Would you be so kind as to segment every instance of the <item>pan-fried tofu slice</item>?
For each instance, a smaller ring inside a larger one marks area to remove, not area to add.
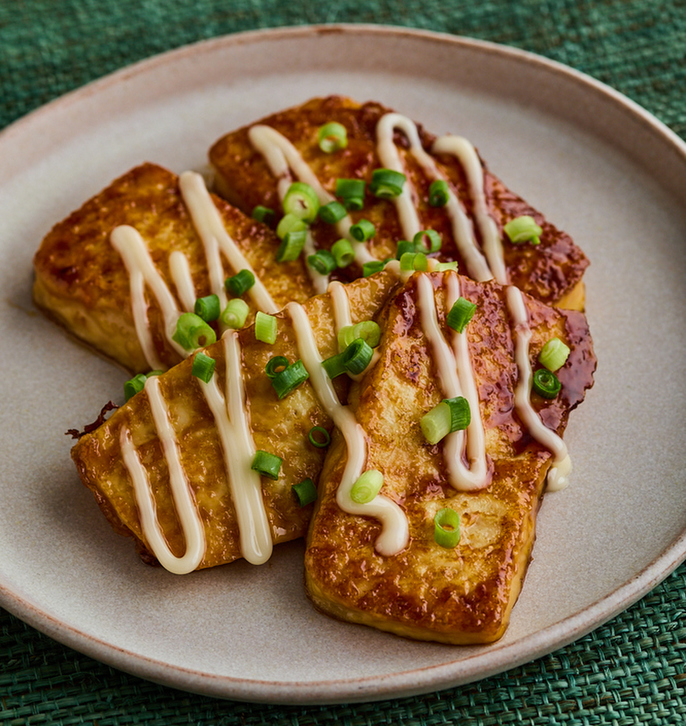
[[[243,296],[251,309],[274,313],[290,300],[303,301],[314,293],[302,261],[278,263],[275,257],[279,241],[267,227],[245,216],[221,199],[208,193],[201,176],[189,171],[180,177],[158,166],[147,163],[130,170],[57,225],[47,234],[34,258],[35,278],[33,293],[36,305],[80,340],[134,372],[168,368],[182,360],[188,353],[171,339],[180,313],[193,311],[195,299],[215,293],[225,302],[224,280],[243,269],[250,269],[257,278],[256,284]]]
[[[83,434],[71,452],[83,483],[92,490],[101,509],[116,531],[133,537],[141,556],[150,563],[158,560],[173,572],[181,573],[230,562],[242,556],[255,564],[266,560],[273,544],[304,536],[312,506],[300,507],[290,487],[309,478],[316,483],[326,450],[311,445],[308,434],[315,425],[331,429],[332,423],[307,380],[281,400],[265,371],[268,361],[282,355],[293,365],[300,357],[288,312],[277,313],[278,333],[274,345],[256,340],[254,325],[238,331],[227,331],[223,338],[200,352],[217,361],[214,374],[206,384],[191,372],[198,353],[159,376],[148,377],[145,387],[92,432]],[[398,279],[388,271],[338,288],[338,306],[342,299],[353,324],[374,317]],[[298,310],[307,311],[318,346],[327,357],[338,353],[336,315],[330,294],[312,297]],[[276,480],[259,474],[251,468],[257,450],[283,459]],[[338,392],[345,397],[347,376],[340,378]]]
[[[398,240],[412,240],[419,230],[433,229],[442,237],[441,249],[431,255],[443,261],[458,260],[460,272],[482,282],[489,279],[515,285],[545,303],[583,310],[584,296],[582,277],[589,261],[570,238],[509,189],[485,167],[474,147],[466,139],[449,135],[437,138],[404,116],[374,102],[360,104],[344,97],[315,98],[302,105],[280,112],[223,136],[212,145],[208,155],[216,172],[215,187],[225,198],[248,213],[259,204],[281,212],[281,201],[292,180],[312,184],[324,204],[337,196],[337,178],[363,180],[367,183],[363,209],[350,211],[337,225],[318,220],[310,227],[313,247],[328,249],[342,236],[353,240],[357,263],[333,274],[348,278],[360,275],[362,263],[396,256]],[[370,191],[375,169],[385,168],[406,174],[407,180],[400,195],[389,199],[376,196]],[[540,226],[540,244],[511,242],[503,230],[507,222],[528,215]],[[347,131],[347,147],[327,154],[319,148],[319,129],[331,121],[342,125]],[[372,223],[376,234],[365,243],[356,243],[350,233],[350,225],[364,219]],[[450,197],[444,206],[431,206],[429,189],[435,180],[447,183]],[[314,283],[324,289],[326,281],[314,277]]]
[[[491,642],[502,636],[521,587],[534,541],[536,516],[545,486],[561,486],[569,472],[569,460],[561,435],[571,410],[580,403],[591,384],[596,362],[584,314],[551,308],[516,290],[491,283],[478,283],[451,273],[414,274],[405,287],[393,295],[380,317],[384,324],[377,363],[349,393],[350,409],[362,434],[360,455],[353,427],[334,436],[320,479],[320,494],[309,530],[306,553],[306,586],[315,607],[333,616],[413,638],[460,644]],[[424,437],[421,419],[443,400],[460,396],[468,401],[472,423],[433,444]],[[529,391],[528,376],[542,365],[537,360],[544,343],[557,337],[571,349],[557,375],[562,386],[557,396],[549,400]],[[434,535],[436,514],[446,508],[460,516],[458,545],[439,544]],[[460,335],[446,324],[446,314],[459,296],[476,305],[474,316]],[[373,469],[384,477],[379,494],[361,505],[354,497],[357,477]]]

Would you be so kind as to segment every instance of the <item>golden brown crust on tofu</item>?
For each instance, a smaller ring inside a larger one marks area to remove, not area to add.
[[[291,141],[327,191],[335,196],[336,178],[359,178],[370,182],[373,170],[381,166],[377,152],[377,122],[391,110],[375,102],[360,104],[343,97],[314,98],[300,106],[276,113],[255,123],[271,126]],[[567,234],[556,228],[494,176],[484,165],[484,191],[488,209],[503,237],[502,226],[515,217],[525,214],[533,216],[543,229],[540,245],[520,244],[515,245],[504,239],[504,257],[511,283],[547,304],[558,304],[578,285],[589,261]],[[263,158],[252,146],[248,135],[249,125],[218,139],[209,151],[209,158],[217,173],[216,184],[219,193],[248,213],[258,204],[281,210],[276,180]],[[445,209],[431,207],[428,202],[430,179],[411,153],[405,136],[396,130],[394,139],[409,181],[416,193],[415,204],[422,229],[434,229],[442,236],[443,247],[436,257],[444,261],[458,260],[461,274],[468,274],[468,269],[455,244],[451,223]],[[395,256],[397,243],[404,237],[393,201],[376,199],[367,191],[364,210],[350,212],[353,223],[365,217],[375,225],[377,235],[366,244],[372,255],[378,259]],[[438,168],[445,176],[474,223],[473,201],[462,167],[453,155],[443,154],[433,156]],[[326,155],[318,147],[318,128],[331,120],[346,126],[348,137],[347,149]],[[311,227],[317,246],[328,249],[339,237],[334,226],[318,221]],[[418,125],[419,137],[425,150],[429,153],[435,138]],[[348,277],[361,274],[359,267],[353,265],[337,274]],[[577,295],[573,300],[575,305],[584,304]],[[475,223],[475,233],[480,244],[478,227]]]
[[[188,259],[197,297],[210,294],[208,267],[203,245],[194,227],[179,190],[177,175],[158,166],[146,163],[127,172],[53,228],[44,239],[34,259],[35,279],[33,294],[36,305],[75,336],[132,371],[150,370],[135,331],[128,273],[120,255],[110,242],[111,231],[119,225],[131,225],[141,234],[157,269],[183,311],[169,268],[169,255],[177,249]],[[213,197],[227,230],[265,285],[279,307],[291,300],[303,301],[314,293],[303,262],[276,263],[274,256],[279,242],[271,230],[249,218],[218,197]],[[156,350],[164,366],[176,365],[182,358],[165,337],[161,311],[157,300],[146,287],[149,321]],[[233,273],[227,259],[222,259],[227,276]]]
[[[283,464],[277,481],[262,477],[262,492],[274,543],[284,542],[304,535],[313,506],[300,509],[290,487],[308,477],[317,481],[325,451],[308,443],[308,433],[313,426],[333,427],[308,381],[280,401],[264,371],[270,358],[283,355],[292,363],[299,358],[290,316],[282,311],[278,316],[278,339],[273,346],[255,340],[254,325],[239,331],[246,401],[255,448],[281,456]],[[172,552],[179,557],[185,552],[185,540],[172,499],[169,480],[169,467],[153,420],[147,392],[142,391],[114,412],[98,429],[81,437],[71,452],[83,483],[92,490],[99,505],[116,532],[133,536],[140,554],[148,562],[156,560],[143,532],[131,479],[123,461],[119,435],[123,427],[128,427],[147,473],[162,531]],[[192,359],[187,359],[157,378],[180,448],[180,458],[202,518],[207,548],[198,569],[230,562],[241,557],[236,511],[230,495],[224,456],[217,426],[197,379],[191,375]],[[374,317],[397,281],[391,273],[386,272],[350,284],[348,292],[354,322]],[[329,294],[310,298],[304,305],[323,356],[337,353],[336,333]],[[223,391],[226,367],[222,340],[203,350],[218,362],[215,374]],[[344,395],[346,381],[339,380]]]
[[[378,362],[349,393],[350,405],[367,436],[368,455],[365,469],[378,469],[385,476],[381,493],[402,507],[409,521],[409,545],[395,556],[380,556],[374,546],[381,527],[373,518],[349,515],[336,504],[336,493],[347,457],[344,439],[336,433],[320,478],[319,497],[308,534],[305,564],[307,592],[317,608],[335,617],[413,638],[462,644],[490,642],[502,637],[523,581],[535,535],[535,521],[552,456],[524,427],[514,409],[514,390],[519,373],[514,359],[513,325],[506,305],[504,288],[494,283],[478,283],[460,277],[462,296],[477,304],[476,314],[466,329],[486,436],[486,451],[492,476],[489,485],[480,491],[457,491],[448,482],[442,442],[430,446],[421,433],[419,419],[443,399],[431,346],[420,323],[416,274],[389,302],[379,318],[384,325]],[[558,336],[571,347],[570,357],[558,373],[563,388],[557,398],[549,402],[532,393],[532,403],[546,426],[562,434],[569,412],[580,403],[591,384],[596,362],[589,332],[582,312],[556,310],[526,296],[531,330],[530,360],[534,366],[542,346],[550,337]],[[434,542],[434,514],[443,507],[453,508],[461,517],[461,540],[455,549],[445,549]],[[432,273],[439,323],[447,337],[444,282],[442,274]]]

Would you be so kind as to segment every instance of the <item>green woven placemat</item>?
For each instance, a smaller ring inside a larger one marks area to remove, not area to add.
[[[465,1],[409,0],[400,6],[391,0],[344,0],[315,5],[303,0],[241,0],[232,3],[219,0],[123,0],[110,4],[94,0],[0,0],[0,128],[59,95],[130,63],[190,42],[244,30],[311,23],[356,22],[404,25],[469,36],[520,47],[573,66],[627,94],[686,139],[686,0],[520,0]],[[280,724],[292,726],[404,724],[408,726],[526,724],[561,724],[577,726],[686,723],[686,619],[686,565],[682,567],[653,592],[614,620],[573,644],[542,659],[481,682],[421,697],[358,705],[302,708],[242,704],[186,694],[129,676],[64,647],[0,609],[0,724],[89,724],[109,726],[128,724],[215,724],[225,726]]]

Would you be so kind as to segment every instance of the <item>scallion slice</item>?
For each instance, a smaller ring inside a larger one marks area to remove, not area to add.
[[[280,401],[308,379],[309,375],[302,361],[298,360],[273,376],[271,380],[272,385],[276,392]]]
[[[336,259],[332,253],[327,250],[321,249],[314,254],[307,257],[307,264],[322,275],[330,275],[337,267]]]
[[[533,375],[532,387],[535,392],[542,397],[548,399],[552,399],[556,397],[561,388],[561,384],[555,373],[543,368],[535,371]]]
[[[278,480],[280,470],[282,463],[282,459],[276,455],[262,450],[257,450],[253,460],[251,468],[262,475],[274,480]]]
[[[239,329],[245,325],[249,311],[249,306],[245,301],[239,298],[229,300],[221,315],[221,321],[226,328]]]
[[[437,512],[434,518],[434,540],[438,545],[447,549],[455,548],[459,542],[460,538],[460,515],[452,509],[448,508],[443,508]]]
[[[342,179],[340,178],[336,180],[336,196],[340,198],[346,209],[350,211],[358,211],[362,209],[364,205],[364,198],[366,182],[360,179]]]
[[[307,234],[306,230],[288,232],[284,237],[276,253],[276,261],[281,262],[293,261],[298,258],[305,244]]]
[[[376,230],[373,224],[367,219],[362,219],[358,222],[350,227],[350,233],[353,237],[353,238],[359,242],[364,242],[374,237],[376,233]]]
[[[320,201],[314,188],[303,182],[293,182],[288,189],[283,200],[283,208],[286,215],[291,214],[307,223],[311,223],[316,219],[320,206]]]
[[[275,213],[273,209],[260,205],[258,205],[253,209],[251,214],[252,218],[269,226],[273,224],[275,217]]]
[[[364,371],[370,363],[373,356],[373,350],[369,344],[362,338],[357,338],[343,351],[343,361],[346,371],[354,375],[358,375]]]
[[[258,311],[255,318],[255,336],[256,340],[272,345],[274,344],[277,336],[277,318],[271,315]]]
[[[351,242],[348,240],[343,238],[336,241],[332,246],[331,251],[334,256],[337,266],[337,267],[342,268],[346,267],[352,263],[354,259],[354,253]]]
[[[367,277],[380,271],[384,269],[385,265],[385,262],[380,260],[374,260],[367,262],[363,263],[363,277]]]
[[[236,297],[240,297],[251,288],[255,285],[255,276],[249,269],[242,269],[235,275],[227,278],[225,282],[225,287],[228,292]]]
[[[434,267],[434,271],[438,272],[449,271],[458,271],[458,261],[450,261],[448,262],[442,262],[436,263]]]
[[[204,321],[209,322],[216,320],[219,316],[221,311],[219,297],[215,294],[214,294],[197,299],[194,306],[194,313],[203,319]]]
[[[282,371],[289,366],[289,360],[283,356],[275,356],[269,360],[265,368],[265,373],[271,380]]]
[[[541,351],[538,359],[541,364],[550,371],[555,372],[564,365],[570,353],[570,348],[559,338],[555,337],[546,342]]]
[[[216,333],[201,317],[193,313],[182,313],[179,317],[175,331],[171,339],[186,350],[193,350],[202,346],[210,345],[216,341]]]
[[[396,254],[396,259],[400,260],[403,255],[409,253],[415,253],[416,249],[414,243],[407,240],[401,240],[397,243]]]
[[[311,478],[308,478],[299,483],[292,485],[292,490],[301,508],[317,500],[317,490]]]
[[[428,260],[425,254],[420,252],[405,252],[400,259],[400,270],[406,272],[415,270],[422,271],[426,271],[428,267]]]
[[[341,327],[337,335],[339,350],[341,351],[345,350],[350,343],[355,339],[354,330],[355,325],[347,325]]]
[[[311,444],[317,448],[325,448],[330,444],[331,438],[329,432],[323,426],[315,426],[308,432],[308,438]]]
[[[192,375],[207,383],[210,381],[214,373],[216,363],[215,359],[208,356],[202,352],[198,352],[193,359],[192,368]]]
[[[320,219],[329,224],[334,224],[344,218],[347,213],[345,207],[339,201],[333,201],[320,207],[318,215]]]
[[[427,254],[439,251],[441,249],[442,243],[440,235],[434,230],[430,229],[420,231],[414,236],[413,241],[415,248],[418,252],[423,252]],[[430,244],[427,247],[424,243],[426,237]]]
[[[145,374],[138,374],[124,383],[124,389],[125,401],[127,401],[144,388],[147,377]]]
[[[380,168],[373,171],[372,175],[372,179],[369,186],[371,192],[376,196],[380,198],[389,199],[399,196],[402,192],[403,186],[406,180],[406,175],[391,169]]]
[[[442,207],[446,205],[449,199],[449,188],[447,182],[444,180],[436,180],[429,186],[429,205],[432,207]]]
[[[447,325],[461,334],[474,315],[476,308],[476,304],[472,303],[461,296],[453,305],[447,316]]]
[[[379,345],[381,333],[379,324],[374,321],[370,320],[365,320],[354,325],[352,331],[352,339],[363,339],[372,349]]]
[[[318,131],[318,144],[320,149],[326,153],[332,153],[347,147],[347,132],[345,126],[337,122],[328,122],[320,127]]]
[[[322,361],[322,364],[329,378],[332,380],[341,375],[347,372],[345,367],[344,360],[345,351],[342,352]]]
[[[282,217],[277,226],[276,231],[277,236],[282,239],[290,232],[305,231],[308,229],[308,225],[303,220],[292,214],[287,214]]]
[[[535,245],[540,243],[540,236],[542,232],[542,228],[538,225],[532,217],[528,215],[523,215],[510,220],[503,228],[511,242],[516,243],[521,243],[530,242]]]
[[[425,438],[430,444],[435,445],[450,433],[467,428],[471,420],[471,414],[468,401],[463,397],[457,397],[450,399],[445,399],[423,416],[420,422],[420,427]]]
[[[358,504],[363,504],[371,502],[378,494],[382,488],[384,479],[382,473],[374,468],[366,471],[356,480],[351,489],[350,494],[352,501]]]

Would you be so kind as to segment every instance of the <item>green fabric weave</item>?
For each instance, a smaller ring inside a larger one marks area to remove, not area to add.
[[[0,0],[0,129],[53,98],[133,62],[191,42],[243,30],[310,23],[355,22],[404,25],[479,38],[527,49],[582,70],[631,97],[686,139],[686,0],[454,0],[448,3],[435,0],[352,0],[315,4],[302,0],[192,0],[120,0],[114,4],[93,0]],[[686,565],[666,581],[629,610],[581,640],[542,659],[481,682],[425,696],[369,704],[323,707],[278,707],[228,702],[183,693],[129,676],[64,647],[0,609],[0,725],[37,724],[120,726],[127,724],[185,724],[235,726],[274,724],[293,726],[401,724],[407,726],[526,724],[578,726],[686,724]]]

